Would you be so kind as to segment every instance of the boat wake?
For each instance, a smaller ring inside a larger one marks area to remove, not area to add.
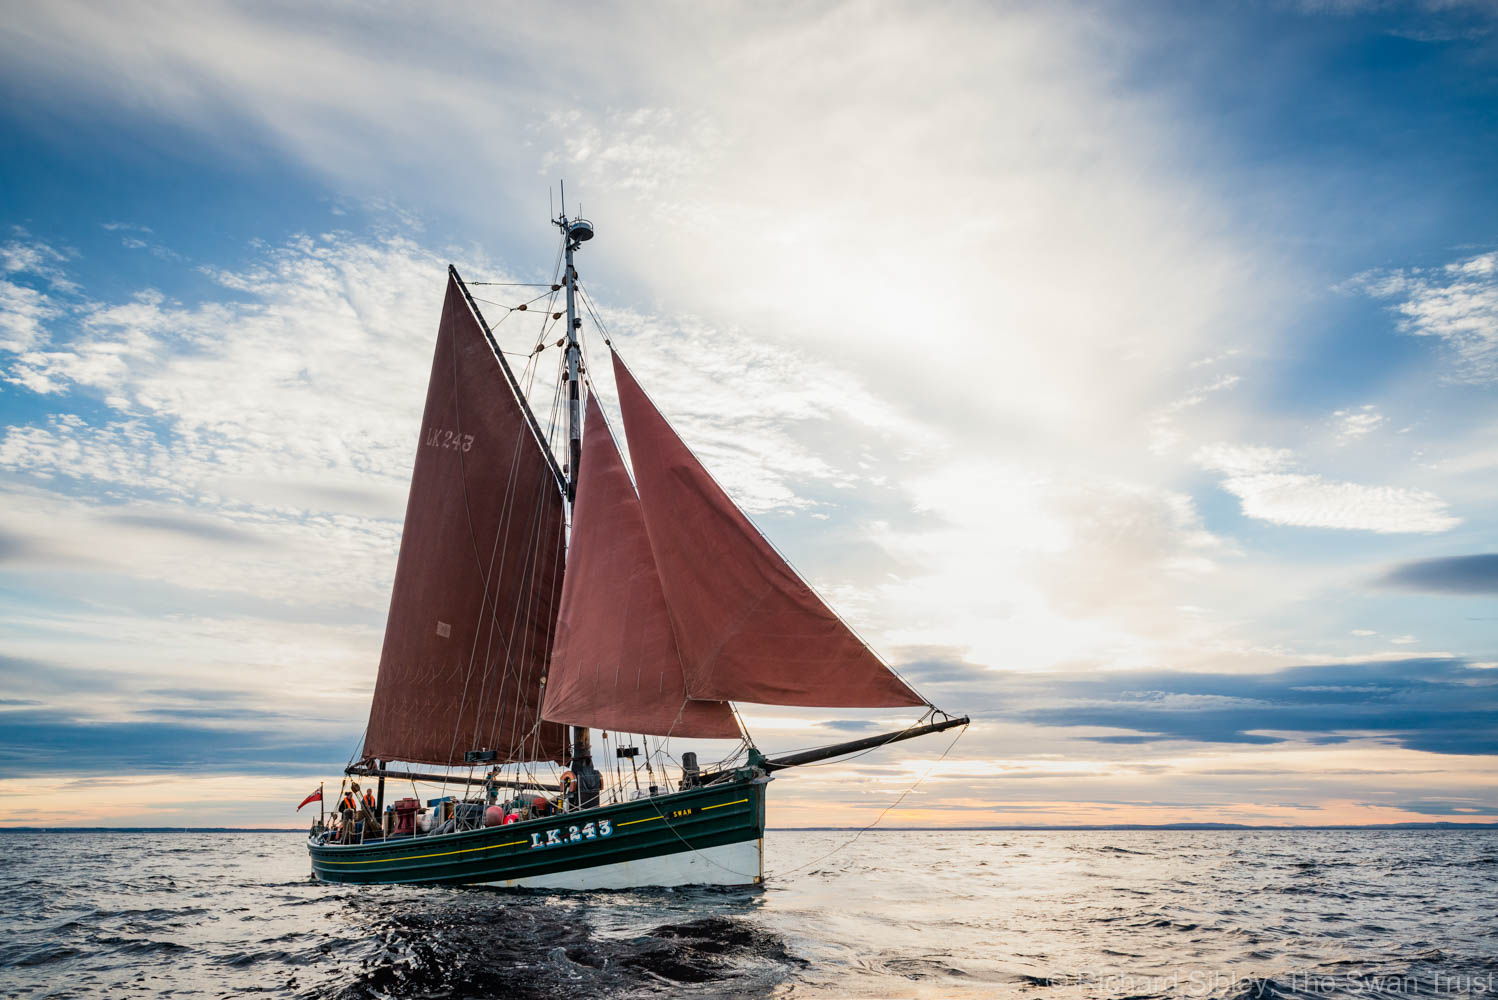
[[[591,920],[578,918],[595,906],[586,896],[559,906],[556,895],[473,892],[452,893],[454,899],[413,909],[405,900],[397,911],[376,897],[361,898],[352,903],[380,943],[333,996],[349,1000],[442,996],[528,998],[568,996],[680,995],[684,993],[750,995],[769,991],[800,964],[780,938],[744,916],[708,916],[654,926],[643,932],[601,933]],[[325,986],[302,995],[327,998]]]

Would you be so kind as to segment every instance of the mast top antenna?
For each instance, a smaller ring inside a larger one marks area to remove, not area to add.
[[[592,223],[588,220],[579,217],[572,220],[566,224],[566,232],[570,239],[576,243],[581,243],[592,239],[594,235]]]
[[[592,223],[584,218],[580,214],[569,220],[566,213],[565,192],[565,181],[560,181],[561,199],[561,212],[552,221],[567,236],[570,246],[576,246],[593,238],[594,234]]]

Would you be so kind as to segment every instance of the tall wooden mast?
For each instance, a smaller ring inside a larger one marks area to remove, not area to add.
[[[574,251],[594,235],[591,223],[580,217],[568,219],[565,208],[565,194],[563,188],[562,211],[554,221],[564,236],[564,266],[563,283],[565,291],[567,326],[565,337],[569,449],[566,485],[569,507],[574,504],[580,471],[582,446],[581,348],[578,334],[582,324],[576,306],[577,274],[574,265]],[[569,766],[577,780],[577,793],[580,806],[596,805],[602,778],[594,767],[591,754],[590,729],[575,725],[571,729],[571,758]]]

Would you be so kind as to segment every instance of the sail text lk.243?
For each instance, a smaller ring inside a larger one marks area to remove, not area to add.
[[[466,452],[471,451],[475,438],[473,434],[465,434],[436,427],[432,427],[427,430],[424,442],[426,446],[458,450]]]

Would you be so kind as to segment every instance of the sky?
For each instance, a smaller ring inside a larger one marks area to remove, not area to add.
[[[582,282],[637,376],[705,463],[831,604],[924,695],[973,726],[776,780],[771,826],[1158,823],[1337,824],[1498,820],[1498,61],[1498,13],[1486,2],[582,4],[566,19],[542,19],[533,5],[2,2],[0,85],[0,825],[297,826],[296,802],[355,756],[369,708],[446,265],[477,281],[549,281],[557,238],[548,221],[559,181],[599,234],[578,255]],[[750,733],[767,752],[836,741],[908,721],[897,713],[744,707]],[[507,288],[480,294],[506,350],[527,351],[538,333]]]

